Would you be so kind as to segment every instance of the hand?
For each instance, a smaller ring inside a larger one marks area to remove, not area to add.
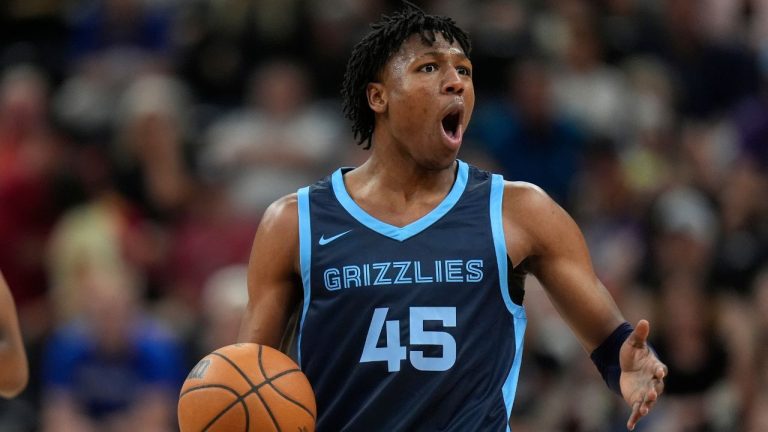
[[[627,425],[628,430],[633,430],[640,418],[648,414],[663,391],[664,385],[663,380],[667,373],[667,368],[648,347],[647,340],[650,329],[648,321],[640,320],[634,330],[622,345],[620,352],[620,365],[621,369],[620,386],[623,397],[632,409]]]

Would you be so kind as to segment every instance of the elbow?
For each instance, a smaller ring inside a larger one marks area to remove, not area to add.
[[[29,371],[25,361],[20,364],[14,365],[10,370],[6,370],[0,377],[0,396],[7,399],[13,398],[19,395],[27,386],[29,379]]]
[[[26,375],[22,376],[20,375],[2,383],[2,387],[0,390],[0,396],[6,399],[10,399],[15,397],[19,395],[26,387],[28,382],[28,376]]]

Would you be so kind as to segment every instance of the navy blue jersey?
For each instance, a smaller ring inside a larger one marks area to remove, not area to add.
[[[315,389],[318,407],[318,431],[509,431],[508,421],[513,402],[521,360],[526,317],[523,308],[510,299],[507,256],[501,217],[503,179],[458,161],[456,181],[446,198],[431,212],[405,227],[396,227],[374,218],[357,205],[345,190],[343,175],[349,169],[340,169],[327,178],[298,192],[300,253],[304,300],[298,340],[298,361]]]

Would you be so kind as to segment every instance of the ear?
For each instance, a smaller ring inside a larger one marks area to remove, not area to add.
[[[369,107],[376,113],[380,114],[385,112],[387,108],[387,96],[384,84],[380,83],[373,82],[368,84],[366,91],[367,98]]]

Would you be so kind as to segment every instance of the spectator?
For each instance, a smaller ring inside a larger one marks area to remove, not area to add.
[[[655,346],[660,355],[667,359],[670,372],[666,391],[671,400],[670,408],[657,426],[658,430],[682,431],[693,430],[711,430],[717,422],[716,412],[708,408],[715,386],[726,377],[729,362],[733,361],[731,355],[725,351],[722,338],[718,333],[716,325],[718,317],[712,314],[713,308],[711,297],[707,295],[699,275],[681,270],[664,278],[661,284],[660,303],[658,312],[660,335]]]
[[[241,323],[241,318],[248,300],[247,291],[247,266],[243,264],[221,267],[209,277],[202,292],[202,309],[205,325],[195,328],[200,331],[195,333],[191,339],[191,356],[190,369],[201,358],[213,351],[224,346],[236,343]]]
[[[340,140],[340,126],[336,117],[321,105],[313,103],[306,72],[300,64],[283,60],[270,62],[258,69],[253,78],[248,105],[243,111],[227,117],[214,124],[208,132],[207,146],[203,155],[203,162],[213,176],[225,176],[229,186],[229,192],[236,207],[247,213],[258,215],[275,199],[298,188],[325,170],[329,161],[334,155]]]
[[[541,187],[562,205],[568,205],[572,180],[579,167],[581,154],[584,144],[583,136],[577,126],[557,111],[552,99],[552,85],[550,73],[544,63],[533,59],[520,62],[509,79],[509,88],[506,98],[479,106],[472,125],[469,130],[470,137],[478,141],[495,160],[507,178],[535,183]]]
[[[94,431],[117,432],[140,430],[161,432],[174,430],[176,397],[185,371],[182,355],[175,337],[147,315],[140,291],[140,280],[124,268],[84,266],[78,276],[79,302],[72,320],[59,325],[47,345],[43,367],[44,401],[42,416],[43,431],[74,432]]]
[[[651,284],[655,285],[676,272],[693,275],[706,275],[712,259],[713,248],[716,237],[716,215],[705,196],[697,190],[689,187],[682,186],[670,189],[660,196],[652,209],[655,229],[649,251],[653,258]]]
[[[593,137],[612,139],[616,145],[622,145],[626,140],[626,133],[629,122],[629,90],[624,78],[617,70],[604,62],[601,41],[596,31],[591,9],[587,6],[580,6],[572,15],[567,17],[567,37],[565,50],[558,66],[553,85],[557,106],[567,114],[577,119]]]
[[[745,421],[745,430],[752,432],[758,432],[768,427],[768,413],[765,409],[768,398],[768,267],[764,267],[758,274],[753,284],[751,299],[754,305],[755,343],[756,351],[754,369],[754,373],[752,377],[753,387],[756,393],[754,398],[750,401],[745,401],[749,404],[744,407],[749,416]]]
[[[193,154],[187,135],[192,131],[188,96],[185,88],[181,83],[169,77],[154,75],[139,78],[130,85],[121,98],[114,152],[117,166],[116,185],[121,194],[137,206],[143,214],[157,221],[166,222],[183,211],[193,190],[191,171]]]
[[[138,0],[98,0],[79,4],[72,15],[71,28],[72,58],[76,61],[89,61],[95,59],[117,61],[111,65],[115,67],[134,65],[136,60],[152,61],[161,59],[171,51],[171,12],[155,3]],[[113,69],[114,72],[125,73],[130,71]]]
[[[40,71],[29,66],[20,65],[4,70],[0,79],[0,244],[7,246],[0,248],[0,263],[20,309],[28,307],[38,308],[40,302],[47,289],[43,258],[47,236],[59,213],[54,194],[54,179],[58,170],[59,143],[47,116],[48,104],[48,90],[46,81]],[[37,321],[45,317],[45,312],[35,315]],[[22,323],[27,313],[22,311]]]
[[[761,267],[768,259],[768,234],[765,230],[764,222],[768,219],[768,207],[764,201],[753,199],[767,189],[768,179],[757,167],[755,161],[743,158],[733,165],[722,183],[717,197],[720,208],[720,233],[718,237],[713,268],[713,283],[724,291],[749,295],[752,281]]]
[[[754,54],[747,51],[745,46],[736,39],[730,39],[723,42],[712,41],[706,34],[706,22],[703,18],[705,8],[700,8],[699,2],[694,0],[664,0],[663,5],[663,37],[655,49],[657,54],[674,70],[675,82],[679,92],[678,109],[683,115],[706,120],[721,115],[740,101],[747,95],[756,91],[760,82]]]

